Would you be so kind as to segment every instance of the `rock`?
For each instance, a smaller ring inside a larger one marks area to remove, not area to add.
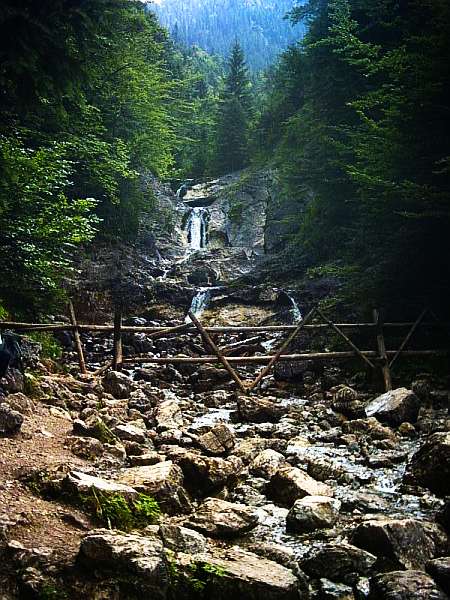
[[[183,486],[183,474],[180,468],[169,460],[155,465],[149,466],[134,467],[124,470],[118,480],[119,482],[132,487],[141,492],[152,496],[160,505],[162,510],[171,514],[183,513],[190,512],[191,508],[190,502],[186,492]]]
[[[388,424],[392,426],[399,426],[404,422],[415,423],[419,414],[420,402],[418,398],[412,391],[405,388],[398,388],[398,389],[390,391],[380,396],[369,403],[365,408],[367,417],[375,417],[380,421]]]
[[[450,499],[447,499],[442,509],[438,513],[436,518],[437,522],[441,524],[445,531],[450,535]]]
[[[274,475],[285,462],[285,458],[282,454],[271,449],[267,449],[257,455],[250,465],[249,470],[253,475],[269,479]]]
[[[408,483],[417,483],[428,488],[434,492],[441,495],[450,495],[450,432],[440,432],[432,435],[427,439],[423,445],[413,456],[405,474],[405,481]]]
[[[116,371],[109,371],[103,379],[102,383],[105,391],[110,394],[117,399],[125,399],[129,398],[131,390],[132,382],[130,378],[124,374]]]
[[[217,600],[229,600],[234,599],[247,600],[306,600],[309,596],[305,593],[300,593],[297,577],[288,569],[272,561],[260,557],[237,547],[222,549],[216,549],[210,552],[193,557],[195,561],[196,573],[203,572],[206,583],[203,593],[205,598]]]
[[[339,584],[326,579],[321,578],[319,582],[320,600],[354,600],[355,596],[354,596],[352,587],[343,584]]]
[[[398,431],[401,436],[409,438],[414,438],[417,434],[417,432],[414,426],[410,423],[404,422],[399,426]]]
[[[165,547],[175,552],[180,552],[188,554],[195,554],[206,551],[207,541],[205,537],[198,532],[188,528],[177,525],[167,524],[160,525],[160,534]]]
[[[327,578],[333,581],[346,583],[351,585],[355,583],[359,576],[370,574],[376,561],[376,556],[359,548],[349,544],[343,543],[331,543],[310,551],[300,562],[301,569],[308,575],[314,578],[321,578],[325,573]]]
[[[0,403],[0,437],[13,436],[17,434],[20,430],[24,420],[24,418],[21,413],[14,410],[6,403]]]
[[[105,494],[119,494],[129,498],[135,497],[137,495],[137,491],[132,487],[115,481],[108,480],[77,471],[72,471],[65,477],[64,486],[70,490],[79,494],[84,494],[88,493],[93,489],[97,490]]]
[[[105,571],[105,575],[110,575],[115,580],[127,582],[127,589],[135,593],[140,593],[153,600],[166,600],[169,586],[169,572],[162,542],[160,538],[147,532],[145,536],[126,534],[105,530],[95,530],[86,535],[81,542],[78,561],[91,573],[94,569],[98,572]]]
[[[353,433],[366,435],[372,439],[377,440],[395,440],[397,435],[388,427],[381,425],[375,417],[369,417],[371,418],[354,420],[342,423],[342,429],[344,434]]]
[[[395,571],[378,575],[371,580],[370,589],[370,600],[448,600],[447,595],[438,588],[433,580],[427,575],[421,571],[409,570],[404,571]]]
[[[33,401],[24,394],[19,392],[20,393],[10,394],[4,401],[9,405],[11,409],[18,412],[23,415],[30,416],[35,410],[35,406]]]
[[[274,366],[274,377],[276,381],[285,381],[298,383],[303,381],[304,374],[307,372],[313,372],[315,368],[314,361],[279,361]]]
[[[329,497],[333,495],[333,490],[328,486],[315,480],[303,471],[297,468],[288,466],[280,469],[272,476],[269,483],[266,488],[266,494],[272,500],[284,506],[292,507],[295,501],[306,496],[327,496]]]
[[[437,554],[446,543],[445,535],[436,525],[412,519],[381,519],[364,521],[356,527],[351,537],[352,543],[374,554],[380,559],[380,563],[385,564],[394,569],[424,569],[427,562]]]
[[[431,561],[426,565],[426,570],[428,573],[446,594],[450,595],[450,557],[446,556],[448,557],[438,558]]]
[[[176,430],[183,425],[183,419],[179,404],[175,400],[169,399],[164,401],[156,408],[154,417],[157,425],[157,431],[162,432],[168,430]]]
[[[341,505],[340,501],[332,498],[328,498],[324,496],[307,496],[307,497],[297,500],[289,512],[286,519],[286,528],[289,533],[308,533],[318,529],[330,528],[334,526],[338,519]]]
[[[217,457],[208,457],[197,454],[194,452],[185,452],[180,455],[176,461],[181,468],[184,474],[186,485],[193,494],[208,495],[221,489],[226,485],[234,483],[243,467],[241,459],[235,456],[231,456],[226,459]]]
[[[208,454],[215,456],[226,454],[233,450],[236,442],[236,438],[234,432],[225,423],[220,423],[208,432],[198,438],[197,443],[202,450]]]
[[[139,444],[143,444],[147,441],[146,431],[140,428],[128,423],[128,424],[119,425],[114,428],[113,432],[120,440],[124,440],[138,443]]]
[[[165,457],[161,455],[155,451],[151,451],[138,455],[133,455],[129,457],[131,466],[149,466],[157,464],[165,461]]]
[[[98,457],[102,455],[104,451],[104,447],[102,443],[98,440],[94,438],[72,437],[70,440],[70,447],[73,454],[79,457],[91,460]]]
[[[209,498],[202,504],[198,510],[191,515],[188,522],[188,526],[201,532],[211,537],[224,538],[224,539],[238,537],[256,527],[259,521],[256,511],[244,505],[231,503],[215,498]]]
[[[238,412],[239,417],[242,421],[246,421],[256,423],[264,423],[269,422],[276,423],[288,410],[288,408],[265,398],[252,397],[248,396],[239,396],[237,400]]]

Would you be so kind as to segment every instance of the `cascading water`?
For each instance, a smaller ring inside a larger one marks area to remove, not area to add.
[[[190,310],[196,317],[200,316],[208,306],[211,296],[212,288],[200,288],[199,292],[196,294],[192,300]],[[186,316],[185,322],[190,324],[191,320],[190,317]]]
[[[192,250],[200,250],[206,248],[207,244],[207,231],[208,211],[203,207],[197,207],[192,209],[187,224],[188,242]]]
[[[291,313],[292,311],[293,321],[294,323],[298,323],[302,321],[303,317],[300,309],[298,304],[294,298],[288,293],[287,294],[292,304],[292,306]]]

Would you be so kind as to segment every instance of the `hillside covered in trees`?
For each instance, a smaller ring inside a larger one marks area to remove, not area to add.
[[[228,55],[230,47],[235,41],[239,40],[247,57],[248,64],[254,72],[268,66],[275,61],[279,54],[291,44],[296,42],[304,31],[301,23],[292,26],[284,17],[295,6],[303,3],[299,0],[158,0],[147,4],[149,9],[155,12],[163,25],[167,27],[175,41],[186,46],[197,45],[211,54],[215,54],[223,57]]]

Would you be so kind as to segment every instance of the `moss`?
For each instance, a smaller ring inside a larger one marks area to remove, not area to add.
[[[161,513],[159,506],[155,499],[145,494],[140,494],[135,498],[129,500],[123,495],[119,493],[109,494],[105,494],[91,487],[90,493],[78,496],[83,508],[95,515],[100,521],[111,529],[119,529],[124,531],[128,531],[139,528],[143,528],[158,521]]]
[[[42,349],[41,350],[41,358],[49,358],[53,360],[57,360],[61,358],[62,354],[62,348],[60,344],[56,339],[52,333],[48,332],[42,332],[37,331],[27,334],[28,338],[40,344]]]

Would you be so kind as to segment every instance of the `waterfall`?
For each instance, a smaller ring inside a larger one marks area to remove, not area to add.
[[[187,224],[188,242],[192,250],[198,250],[206,248],[207,244],[207,226],[208,212],[203,206],[198,208],[193,208],[188,219]]]
[[[190,311],[197,317],[201,315],[208,306],[211,296],[211,292],[213,288],[200,288],[199,292],[193,297],[191,304]],[[186,315],[185,323],[190,323],[191,319]]]
[[[290,301],[292,305],[292,307],[290,311],[292,313],[293,323],[299,323],[302,321],[303,317],[299,306],[297,302],[291,294],[290,292],[285,292]]]

